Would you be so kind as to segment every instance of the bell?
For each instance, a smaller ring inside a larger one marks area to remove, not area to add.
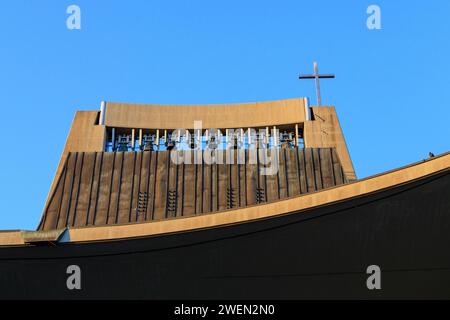
[[[168,151],[169,149],[169,151],[173,149],[175,146],[174,142],[172,141],[170,141],[166,143],[166,147]]]
[[[217,149],[218,146],[216,142],[215,141],[215,137],[213,136],[211,136],[210,141],[208,145],[208,148],[212,150]]]
[[[128,151],[128,147],[126,143],[120,143],[119,146],[118,151],[121,152],[126,152]]]
[[[233,149],[235,149],[235,150],[240,148],[240,141],[238,141],[237,137],[235,137],[233,143]]]

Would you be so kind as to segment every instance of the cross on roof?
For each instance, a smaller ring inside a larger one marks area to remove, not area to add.
[[[301,75],[300,74],[299,79],[303,80],[304,79],[315,79],[316,88],[317,104],[319,107],[321,104],[321,99],[320,88],[319,79],[334,78],[335,78],[335,74],[319,74],[318,70],[318,66],[317,62],[314,62],[314,72],[313,74]]]

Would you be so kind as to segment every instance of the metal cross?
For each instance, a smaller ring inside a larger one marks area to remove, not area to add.
[[[317,104],[319,107],[321,104],[321,99],[320,88],[319,79],[324,78],[322,79],[331,78],[335,78],[335,74],[319,74],[318,70],[318,66],[317,62],[314,62],[314,72],[313,74],[305,75],[301,75],[300,74],[299,79],[315,79],[316,88]]]

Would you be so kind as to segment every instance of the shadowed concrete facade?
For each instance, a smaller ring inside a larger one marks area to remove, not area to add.
[[[225,153],[220,154],[224,163],[220,164],[193,164],[197,153],[192,151],[92,152],[69,153],[48,204],[44,211],[39,230],[47,230],[98,225],[110,225],[131,223],[195,215],[238,208],[275,201],[343,184],[347,181],[335,149],[289,148],[278,150],[278,154],[273,154],[276,149],[261,149],[255,163],[251,163],[249,150],[234,150],[233,164],[225,164]],[[275,158],[279,167],[274,175],[257,174],[266,172],[262,160],[266,156]],[[178,165],[170,159],[175,155],[192,161]]]

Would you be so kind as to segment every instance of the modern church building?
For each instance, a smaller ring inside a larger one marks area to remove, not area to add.
[[[309,106],[306,97],[267,102],[209,105],[164,105],[103,102],[99,110],[76,112],[61,159],[36,231],[0,231],[0,298],[69,299],[145,298],[150,299],[203,299],[438,298],[450,298],[450,154],[435,156],[401,168],[362,179],[357,178],[335,108],[328,106]]]

